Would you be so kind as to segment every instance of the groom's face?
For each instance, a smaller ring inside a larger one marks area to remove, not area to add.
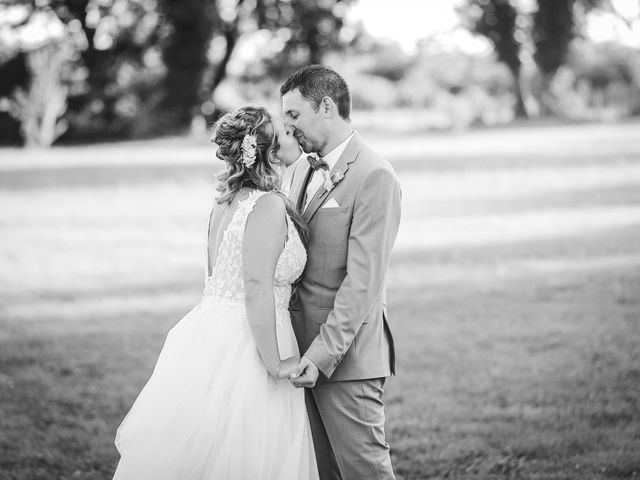
[[[305,153],[320,152],[326,143],[325,124],[324,117],[319,109],[317,112],[312,103],[308,100],[304,98],[297,88],[284,94],[282,100],[285,123],[292,130],[295,137]]]

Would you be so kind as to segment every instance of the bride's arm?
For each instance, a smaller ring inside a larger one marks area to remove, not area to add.
[[[260,355],[269,373],[276,379],[288,378],[297,366],[297,357],[292,357],[283,361],[280,360],[276,334],[275,306],[273,282],[277,262],[284,246],[287,232],[285,203],[277,195],[269,193],[259,198],[247,221],[243,242],[243,276],[245,292],[245,307],[249,325]]]

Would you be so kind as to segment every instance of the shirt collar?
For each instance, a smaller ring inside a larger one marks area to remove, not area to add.
[[[323,157],[322,158],[327,164],[329,166],[329,170],[332,170],[335,165],[346,148],[349,142],[355,134],[355,130],[353,130],[351,134],[341,143]]]

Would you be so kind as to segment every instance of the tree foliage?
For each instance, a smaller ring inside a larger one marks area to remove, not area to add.
[[[521,44],[516,38],[518,29],[517,24],[518,12],[509,0],[469,0],[465,8],[460,10],[472,31],[487,38],[493,45],[498,59],[507,66],[513,76],[513,88],[516,99],[516,115],[520,117],[526,116],[526,111],[520,87],[521,62],[520,57]]]
[[[257,28],[272,32],[272,37],[275,41],[275,48],[265,52],[260,65],[255,65],[247,74],[248,78],[261,78],[266,75],[278,79],[285,77],[294,70],[304,65],[322,63],[327,53],[344,48],[352,41],[353,37],[345,23],[347,6],[355,0],[322,1],[312,0],[257,0]]]
[[[340,47],[345,40],[339,31],[343,28],[344,7],[350,0],[299,1],[281,0],[16,0],[9,3],[0,0],[0,9],[20,8],[28,12],[27,18],[41,11],[53,12],[66,27],[67,33],[81,37],[82,41],[76,44],[73,67],[75,72],[69,83],[66,117],[70,123],[65,138],[69,140],[116,138],[182,131],[190,126],[192,118],[201,112],[201,108],[225,78],[228,67],[240,38],[263,30],[280,39],[282,45],[264,59],[267,73],[284,75],[294,68],[308,63],[321,62],[325,52]],[[11,52],[0,43],[0,97],[8,95],[20,88],[26,88],[32,76],[27,67],[28,46]],[[0,125],[10,124],[8,117],[0,112]],[[222,54],[218,55],[212,45],[224,45]]]
[[[542,114],[553,113],[558,100],[553,92],[552,84],[556,75],[562,66],[567,64],[572,41],[580,35],[586,14],[595,9],[603,9],[613,13],[617,13],[610,0],[537,0],[533,5],[532,12],[517,10],[522,5],[513,0],[467,0],[466,8],[459,10],[470,31],[490,39],[499,60],[509,67],[513,77],[515,93],[518,99],[516,110],[521,115],[524,111],[524,104],[519,86],[531,82],[529,90],[534,94]],[[532,50],[532,56],[539,74],[536,79],[522,78],[521,53],[525,44]],[[519,27],[519,18],[526,19],[522,24],[530,24],[530,28]]]

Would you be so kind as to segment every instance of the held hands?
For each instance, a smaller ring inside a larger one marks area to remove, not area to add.
[[[298,388],[302,387],[309,388],[314,387],[319,375],[319,369],[307,356],[303,356],[292,373],[289,378],[293,385]]]
[[[301,358],[297,356],[293,356],[281,361],[279,367],[276,378],[279,380],[284,379],[289,379],[296,374],[298,365]]]

